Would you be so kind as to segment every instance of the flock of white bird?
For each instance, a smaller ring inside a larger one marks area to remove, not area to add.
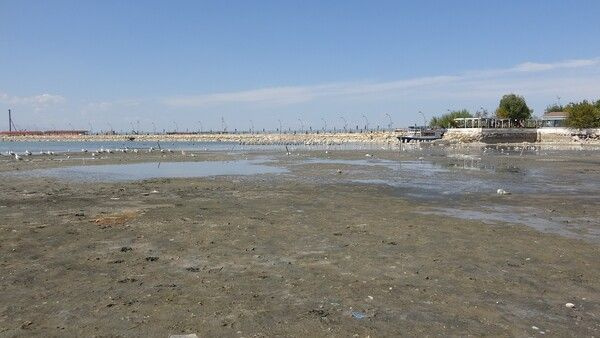
[[[96,157],[102,154],[127,153],[133,153],[137,154],[145,150],[126,148],[110,149],[101,148],[91,153],[91,157]],[[21,154],[17,153],[13,151],[9,151],[4,154],[0,154],[0,156],[9,156],[13,158],[18,161],[23,160],[24,157],[28,157],[34,154],[28,150],[24,150],[26,151]],[[145,151],[149,153],[155,152],[166,153],[174,153],[174,150],[170,149],[158,149],[151,147],[147,149]],[[57,154],[53,151],[40,151],[38,155],[45,155],[54,156]],[[81,153],[89,153],[90,151],[87,149],[81,149]],[[182,150],[181,154],[186,156],[186,152]],[[69,149],[67,153],[71,152]],[[67,158],[71,158],[68,155]],[[194,156],[193,154],[190,156]]]

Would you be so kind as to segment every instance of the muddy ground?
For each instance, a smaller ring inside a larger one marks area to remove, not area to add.
[[[364,152],[317,152],[271,155],[272,164],[288,168],[287,174],[177,179],[159,178],[133,182],[85,182],[62,179],[11,175],[33,168],[57,167],[80,164],[81,159],[41,156],[23,161],[1,158],[0,217],[0,336],[167,337],[172,334],[195,333],[199,336],[251,337],[274,336],[420,336],[425,335],[600,336],[600,248],[597,235],[600,228],[600,197],[592,192],[600,179],[600,153],[582,158],[572,155],[525,156],[513,154],[517,168],[536,174],[540,167],[557,179],[586,193],[526,190],[499,197],[495,191],[439,194],[383,184],[367,184],[352,180],[368,169],[387,177],[389,169],[378,167],[367,168],[350,164],[297,162],[296,158],[363,159]],[[440,214],[440,208],[488,210],[481,206],[529,208],[531,217],[563,222],[568,232],[544,231],[524,224]],[[197,153],[194,158],[160,154],[110,154],[94,163],[122,163],[144,161],[197,161],[265,156],[261,154]],[[456,157],[382,151],[369,154],[381,159],[434,160],[455,167]],[[489,160],[489,164],[504,168],[505,156]],[[475,172],[473,178],[504,174]]]

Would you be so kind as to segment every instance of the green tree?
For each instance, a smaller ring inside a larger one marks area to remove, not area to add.
[[[564,111],[564,107],[561,105],[557,104],[553,104],[548,106],[547,107],[545,110],[546,113],[553,112],[560,112]]]
[[[510,119],[520,121],[525,120],[531,118],[532,111],[527,105],[524,98],[521,96],[513,94],[508,94],[503,96],[496,111],[496,116],[499,118]]]
[[[469,118],[473,117],[471,113],[465,109],[454,111],[450,112],[439,117],[433,117],[430,122],[430,127],[440,127],[442,128],[457,127],[457,123],[453,120],[456,118]]]
[[[600,127],[600,101],[592,103],[585,100],[578,103],[570,103],[564,108],[567,113],[566,125],[573,128],[596,128]]]

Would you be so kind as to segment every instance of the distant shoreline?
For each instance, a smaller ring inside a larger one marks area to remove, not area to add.
[[[217,142],[234,143],[244,145],[321,145],[362,144],[377,144],[386,145],[399,143],[398,137],[406,134],[401,131],[375,131],[364,133],[267,133],[245,134],[216,134],[212,133],[198,134],[147,134],[139,135],[133,134],[103,135],[24,135],[0,136],[0,141],[5,142],[19,141],[44,142],[117,142],[123,141],[144,142]],[[513,128],[453,128],[447,130],[442,140],[435,142],[450,143],[516,144],[525,143],[574,144],[600,144],[600,129],[542,128],[535,129]]]

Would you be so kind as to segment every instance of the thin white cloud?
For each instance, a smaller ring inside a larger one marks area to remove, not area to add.
[[[10,105],[19,106],[27,106],[32,108],[36,111],[52,105],[62,104],[67,101],[63,96],[45,93],[37,95],[29,96],[18,96],[10,95],[6,93],[0,92],[0,102]]]
[[[513,71],[522,72],[533,72],[546,71],[560,69],[576,68],[594,66],[600,64],[600,58],[596,58],[592,59],[582,59],[568,60],[560,62],[552,63],[540,63],[528,62],[520,64],[512,68]]]
[[[367,96],[388,95],[405,95],[412,92],[430,91],[435,88],[440,96],[446,96],[446,89],[450,92],[462,87],[468,94],[479,90],[479,84],[484,86],[491,81],[498,81],[498,87],[510,91],[511,79],[506,78],[512,75],[517,76],[527,74],[600,66],[600,58],[567,60],[553,63],[538,63],[530,62],[522,63],[510,68],[474,71],[470,71],[457,75],[445,75],[381,82],[354,82],[319,84],[306,86],[293,86],[261,88],[241,91],[179,96],[163,99],[162,103],[175,108],[194,108],[232,104],[252,104],[273,106],[300,103],[326,98],[354,98]],[[529,80],[513,79],[514,87],[522,88]],[[546,91],[554,90],[556,93],[556,84],[545,84]],[[597,84],[600,80],[591,82]],[[593,90],[599,86],[592,86]]]

